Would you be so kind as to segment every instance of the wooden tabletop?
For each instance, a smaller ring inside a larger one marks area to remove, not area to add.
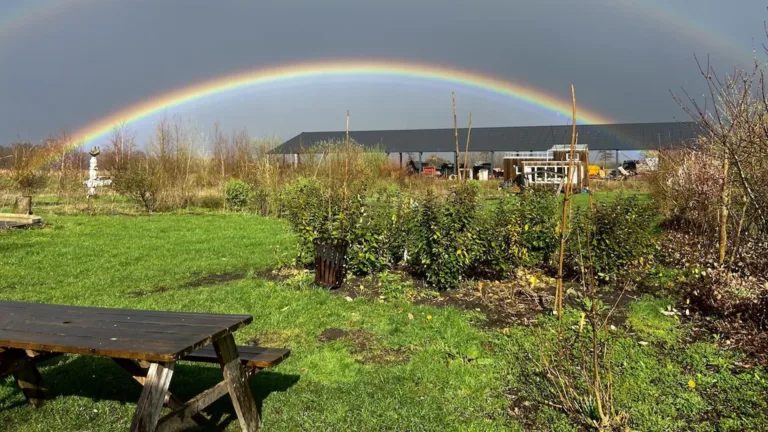
[[[249,315],[225,315],[85,307],[5,301],[0,301],[0,347],[89,355],[160,362],[169,362],[178,360],[192,352],[250,323],[253,318]]]

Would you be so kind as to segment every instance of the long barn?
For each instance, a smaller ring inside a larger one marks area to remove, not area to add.
[[[654,123],[628,123],[577,125],[578,143],[588,146],[590,151],[625,151],[637,151],[679,147],[695,139],[698,134],[697,125],[693,122],[658,122]],[[492,160],[496,152],[546,151],[557,145],[571,144],[571,125],[556,126],[478,127],[471,129],[470,151],[475,152],[489,152]],[[350,131],[351,139],[367,148],[384,150],[387,154],[399,153],[402,165],[402,153],[418,153],[420,163],[424,153],[453,153],[456,162],[454,128],[437,129],[383,130]],[[302,132],[272,150],[273,154],[298,155],[308,152],[312,147],[329,142],[344,142],[346,131],[324,131],[320,132]],[[463,150],[466,140],[467,128],[459,128],[459,141]]]

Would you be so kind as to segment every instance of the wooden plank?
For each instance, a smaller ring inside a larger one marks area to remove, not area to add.
[[[237,349],[233,336],[230,334],[214,342],[214,347],[220,364],[222,368],[223,375],[241,427],[244,432],[252,432],[258,430],[260,423],[259,416],[254,399],[247,381],[248,376],[245,372],[243,367],[240,361]]]
[[[246,325],[246,320],[235,321],[231,319],[229,327],[221,327],[214,333],[215,327],[204,327],[205,333],[196,334],[185,333],[144,332],[113,327],[108,329],[79,326],[69,327],[65,325],[50,325],[43,323],[15,322],[0,322],[0,346],[49,351],[157,361],[169,361],[176,360],[196,349],[206,345],[226,334]],[[159,325],[154,325],[150,328],[159,328]]]
[[[255,368],[262,369],[274,367],[290,355],[290,349],[243,346],[236,346],[242,363],[250,368]],[[182,359],[182,360],[204,362],[218,362],[218,358],[214,348],[211,344],[207,346],[195,351]]]
[[[198,414],[228,392],[228,384],[223,381],[213,387],[204,391],[189,401],[174,409],[174,411],[163,417],[159,422],[157,428],[157,432],[172,432],[182,430],[199,423]]]
[[[145,368],[131,360],[123,359],[117,359],[113,358],[112,360],[119,366],[127,372],[141,385],[145,385],[147,375],[150,364]],[[185,427],[200,426],[212,426],[211,422],[201,414],[197,413],[191,415],[191,420],[187,419],[184,423]],[[165,402],[171,409],[176,410],[180,409],[184,406],[184,402],[183,402],[169,391],[168,391],[165,398]]]
[[[223,328],[209,327],[202,331],[195,333],[169,333],[127,329],[116,327],[103,329],[79,326],[53,325],[42,323],[0,323],[0,336],[6,331],[35,333],[51,335],[55,337],[65,336],[86,337],[113,342],[109,345],[119,345],[119,341],[147,341],[164,343],[172,347],[185,346],[205,338],[216,338],[229,332],[229,328]]]
[[[169,348],[167,343],[147,341],[134,341],[130,340],[116,341],[103,340],[86,337],[54,335],[2,330],[0,334],[0,346],[12,348],[30,349],[71,354],[78,354],[152,361],[153,362],[167,362],[177,360],[187,355],[193,351],[211,343],[213,338],[205,338],[180,350],[181,345]]]
[[[169,323],[190,320],[194,322],[206,321],[215,324],[225,324],[233,320],[252,320],[251,315],[221,314],[200,313],[190,312],[163,311],[94,307],[50,304],[8,301],[0,301],[0,311],[20,314],[41,311],[45,314],[51,311],[65,313],[69,315],[97,317],[103,316],[120,317],[125,316],[140,320],[144,318],[157,318]]]
[[[118,319],[107,317],[77,317],[65,315],[40,314],[27,314],[23,315],[5,314],[0,315],[0,323],[24,323],[28,322],[43,323],[62,326],[79,326],[99,328],[109,328],[118,327],[127,328],[135,330],[143,330],[164,333],[177,332],[186,333],[202,331],[213,328],[220,328],[223,326],[219,323],[213,324],[203,321],[195,322],[188,320],[178,323],[170,323],[162,321],[142,320],[129,319],[125,318]]]
[[[149,368],[141,395],[139,399],[130,429],[131,432],[154,432],[161,413],[169,386],[173,375],[174,363],[153,363]]]

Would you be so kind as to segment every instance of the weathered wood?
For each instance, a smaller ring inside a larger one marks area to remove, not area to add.
[[[22,196],[16,198],[14,204],[12,212],[17,214],[32,215],[32,196]]]
[[[225,395],[228,391],[228,384],[224,380],[213,387],[201,393],[189,401],[175,408],[174,411],[163,417],[159,422],[157,428],[157,432],[169,432],[182,430],[196,424],[200,424],[198,416],[200,412]]]
[[[0,346],[4,347],[142,360],[157,362],[172,362],[251,322],[253,317],[246,315],[221,315],[173,312],[142,311],[0,301]]]
[[[5,350],[3,360],[3,365],[8,364],[10,373],[14,376],[16,384],[21,390],[27,400],[33,407],[37,408],[43,405],[49,397],[48,387],[43,383],[42,377],[31,358],[22,350]]]
[[[238,353],[242,364],[250,369],[264,369],[274,367],[291,354],[289,349],[244,346],[237,346]],[[218,362],[218,358],[213,346],[209,345],[186,356],[183,360],[214,363]]]
[[[12,301],[0,301],[0,310],[9,313],[33,313],[41,311],[47,314],[51,312],[65,314],[69,317],[81,317],[96,318],[100,317],[122,319],[132,319],[136,321],[146,321],[150,318],[158,319],[157,323],[165,323],[169,324],[186,322],[196,324],[204,322],[214,325],[228,324],[233,317],[252,318],[247,315],[215,314],[166,311],[157,311],[130,309],[91,307],[36,303]]]
[[[237,347],[235,343],[232,335],[228,335],[214,342],[214,346],[219,363],[221,366],[225,382],[226,382],[241,428],[245,432],[252,432],[258,430],[260,423],[259,416],[254,399],[247,381],[248,376],[245,372],[238,355]]]
[[[151,364],[149,364],[145,367],[131,360],[123,359],[112,359],[114,362],[127,372],[141,385],[145,385],[148,369]],[[170,391],[166,391],[165,404],[174,410],[179,409],[184,406],[184,402],[170,392]],[[201,426],[210,426],[211,422],[201,414],[197,413],[191,415],[191,422],[185,422],[184,425],[188,427],[191,426],[195,426],[191,423]]]
[[[132,432],[153,432],[157,425],[166,397],[173,373],[174,363],[153,363],[149,369],[144,383],[144,387],[138,402],[130,430]]]

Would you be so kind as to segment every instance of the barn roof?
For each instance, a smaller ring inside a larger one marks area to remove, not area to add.
[[[662,123],[634,123],[587,125],[577,125],[578,140],[579,144],[587,144],[590,150],[649,150],[664,147],[675,147],[696,137],[698,128],[694,122],[666,122]],[[470,150],[478,152],[493,151],[541,151],[549,149],[554,145],[569,144],[571,139],[571,127],[566,125],[556,126],[484,127],[476,127],[471,130]],[[410,130],[384,130],[350,131],[351,139],[369,148],[379,148],[387,152],[451,152],[455,150],[454,129],[412,129]],[[324,132],[302,132],[274,149],[271,153],[278,154],[304,153],[312,147],[323,142],[335,141],[342,142],[345,138],[345,131],[328,131]],[[462,127],[459,131],[460,146],[463,150],[466,141],[467,129]]]

